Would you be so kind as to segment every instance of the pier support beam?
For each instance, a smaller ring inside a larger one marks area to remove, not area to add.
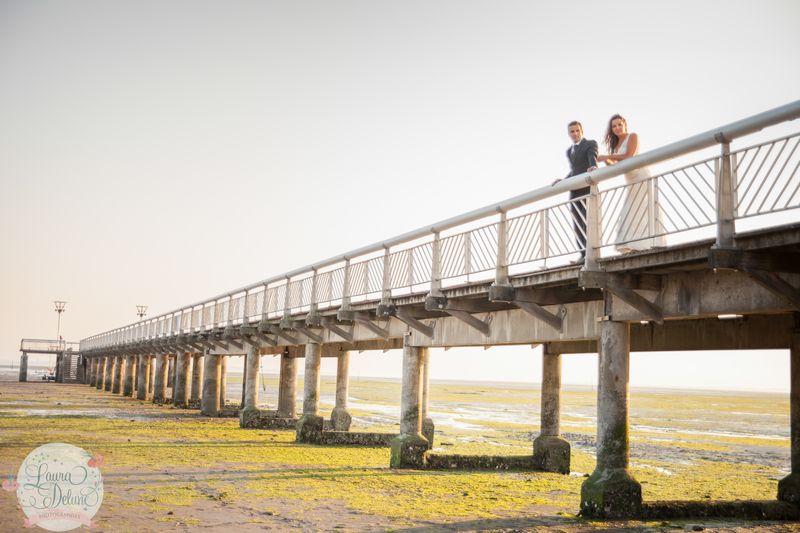
[[[204,356],[204,378],[202,394],[201,413],[206,416],[218,416],[220,409],[220,394],[222,357],[206,353]]]
[[[176,364],[176,360],[177,356],[174,354],[167,355],[168,365],[168,387],[173,389],[173,399],[174,397],[175,378]]]
[[[305,345],[305,365],[304,390],[303,413],[296,426],[296,442],[302,442],[313,439],[312,435],[323,430],[323,419],[319,414],[319,397],[321,353],[321,344],[311,343]]]
[[[156,371],[156,364],[155,357],[151,354],[149,363],[149,367],[150,374],[148,382],[148,393],[151,398],[154,394],[154,390]]]
[[[150,387],[150,377],[151,355],[140,355],[138,359],[137,378],[137,391],[136,398],[139,400],[146,400],[148,396],[148,392]]]
[[[791,473],[779,481],[778,488],[778,499],[795,504],[800,504],[800,329],[792,333],[790,352],[790,403],[791,445]]]
[[[282,354],[281,359],[278,398],[278,404],[277,413],[278,417],[293,418],[296,416],[296,390],[297,370],[296,359],[288,356],[287,354]]]
[[[184,351],[180,351],[177,355],[176,359],[174,383],[173,384],[173,404],[177,407],[186,408],[188,405],[188,399],[190,383],[190,376],[189,372],[190,360],[190,354]]]
[[[561,355],[544,353],[542,362],[541,409],[540,435],[534,440],[533,447],[534,463],[537,468],[547,471],[568,474],[570,470],[570,444],[560,436],[560,403],[561,381]]]
[[[93,356],[89,361],[89,378],[88,383],[90,387],[96,387],[97,365],[98,358]]]
[[[112,380],[112,388],[111,392],[114,394],[119,394],[122,389],[122,381],[124,377],[123,364],[124,358],[119,356],[114,358],[114,372]]]
[[[107,362],[107,357],[104,356],[99,358],[98,363],[98,373],[96,383],[96,390],[103,390],[104,385],[105,381],[105,377]]]
[[[244,399],[242,408],[239,413],[240,423],[240,427],[249,427],[251,419],[259,416],[258,401],[259,371],[260,355],[256,347],[251,345],[247,345],[244,368],[243,379],[243,385]]]
[[[104,373],[104,381],[103,390],[111,392],[112,388],[112,385],[116,359],[115,357],[106,357]]]
[[[408,337],[404,337],[401,409],[400,435],[392,440],[390,466],[394,468],[420,468],[424,466],[424,455],[429,447],[429,443],[421,433],[421,424],[422,364],[421,348],[408,345]]]
[[[167,400],[168,365],[168,354],[159,354],[156,356],[155,375],[155,381],[153,395],[153,403],[165,403]]]
[[[203,380],[203,354],[199,353],[192,354],[192,368],[191,387],[190,402],[194,403],[199,401],[200,403]]]
[[[124,377],[123,396],[133,396],[135,377],[135,360],[136,356],[130,355],[125,356],[125,370]]]
[[[422,427],[421,432],[428,442],[429,448],[433,447],[435,428],[434,422],[429,416],[429,380],[430,358],[430,352],[428,347],[421,347],[420,349],[423,368],[422,383]]]
[[[331,423],[334,430],[339,431],[348,431],[352,422],[352,418],[347,409],[349,381],[349,351],[344,351],[339,354],[337,364],[337,374],[335,404],[331,416]]]
[[[628,406],[630,329],[629,324],[605,319],[601,324],[599,355],[597,438],[597,461],[595,470],[581,487],[581,511],[584,516],[611,518],[640,516],[642,503],[641,486],[629,473],[629,441]]]
[[[220,355],[218,357],[220,361],[219,380],[220,384],[219,389],[219,408],[224,409],[226,402],[227,380],[227,368],[228,356]]]
[[[27,382],[28,358],[28,354],[24,351],[20,357],[19,382]]]

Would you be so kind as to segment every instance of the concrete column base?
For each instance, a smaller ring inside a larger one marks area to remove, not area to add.
[[[323,432],[324,421],[323,417],[317,415],[303,414],[297,422],[296,431],[296,442],[313,442],[315,433]]]
[[[401,435],[391,440],[391,449],[390,468],[409,468],[420,469],[425,467],[425,454],[428,450],[431,444],[421,435]]]
[[[618,518],[637,517],[641,515],[642,507],[641,485],[623,468],[614,468],[612,469],[596,470],[583,484],[581,488],[581,514],[586,517],[609,518]]]
[[[779,500],[794,504],[800,504],[800,472],[792,472],[787,476],[780,480],[778,484],[778,500]]]
[[[433,447],[434,441],[435,426],[433,420],[430,418],[423,418],[422,423],[421,433],[429,443],[429,449]]]
[[[534,465],[539,469],[550,472],[555,472],[566,474],[570,473],[570,456],[571,446],[567,441],[559,436],[546,436],[540,435],[534,440],[533,445]]]
[[[331,424],[334,431],[349,431],[352,420],[352,418],[345,408],[339,407],[334,407],[331,416]]]
[[[254,408],[244,408],[239,411],[240,428],[248,428],[259,427],[259,422],[263,415],[262,409]]]

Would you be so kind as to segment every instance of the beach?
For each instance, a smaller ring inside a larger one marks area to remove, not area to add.
[[[570,475],[535,472],[446,472],[391,470],[387,448],[338,447],[295,444],[293,431],[241,430],[237,418],[204,418],[195,411],[157,405],[103,392],[87,385],[37,382],[16,383],[16,374],[6,368],[0,380],[0,476],[13,476],[28,452],[47,442],[66,442],[103,456],[104,503],[95,517],[97,530],[110,531],[415,531],[582,531],[616,529],[644,531],[691,530],[698,527],[728,531],[795,530],[796,524],[731,520],[589,521],[578,516],[581,483],[594,466],[596,391],[589,387],[563,387],[561,433],[573,445]],[[775,500],[778,480],[790,472],[788,394],[633,389],[630,395],[631,472],[642,485],[643,500]],[[431,382],[430,415],[436,425],[434,450],[441,453],[516,455],[531,453],[533,439],[539,434],[538,386],[510,383]],[[349,409],[354,419],[351,430],[398,432],[400,384],[397,380],[351,379]],[[3,491],[0,509],[5,515],[4,531],[23,530],[24,517],[14,493]],[[259,399],[264,407],[275,406],[278,378],[266,375]],[[335,379],[322,377],[321,414],[328,416],[333,406]],[[242,376],[229,375],[228,403],[238,403]]]

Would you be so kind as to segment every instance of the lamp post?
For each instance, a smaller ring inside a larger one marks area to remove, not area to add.
[[[146,314],[146,313],[148,306],[144,305],[136,305],[137,313],[138,316],[141,321]]]
[[[57,338],[58,348],[61,349],[62,347],[62,343],[60,335],[60,326],[61,314],[65,311],[65,306],[67,302],[63,301],[54,301],[55,310],[58,314]]]

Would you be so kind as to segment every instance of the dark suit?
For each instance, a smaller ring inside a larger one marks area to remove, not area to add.
[[[570,164],[570,173],[566,176],[567,178],[587,172],[589,168],[597,166],[598,145],[596,141],[583,138],[576,146],[568,148],[566,154]],[[576,241],[581,252],[581,257],[585,256],[586,236],[586,200],[584,199],[571,204],[571,209],[576,237]],[[570,199],[588,196],[590,192],[590,186],[570,191]]]

